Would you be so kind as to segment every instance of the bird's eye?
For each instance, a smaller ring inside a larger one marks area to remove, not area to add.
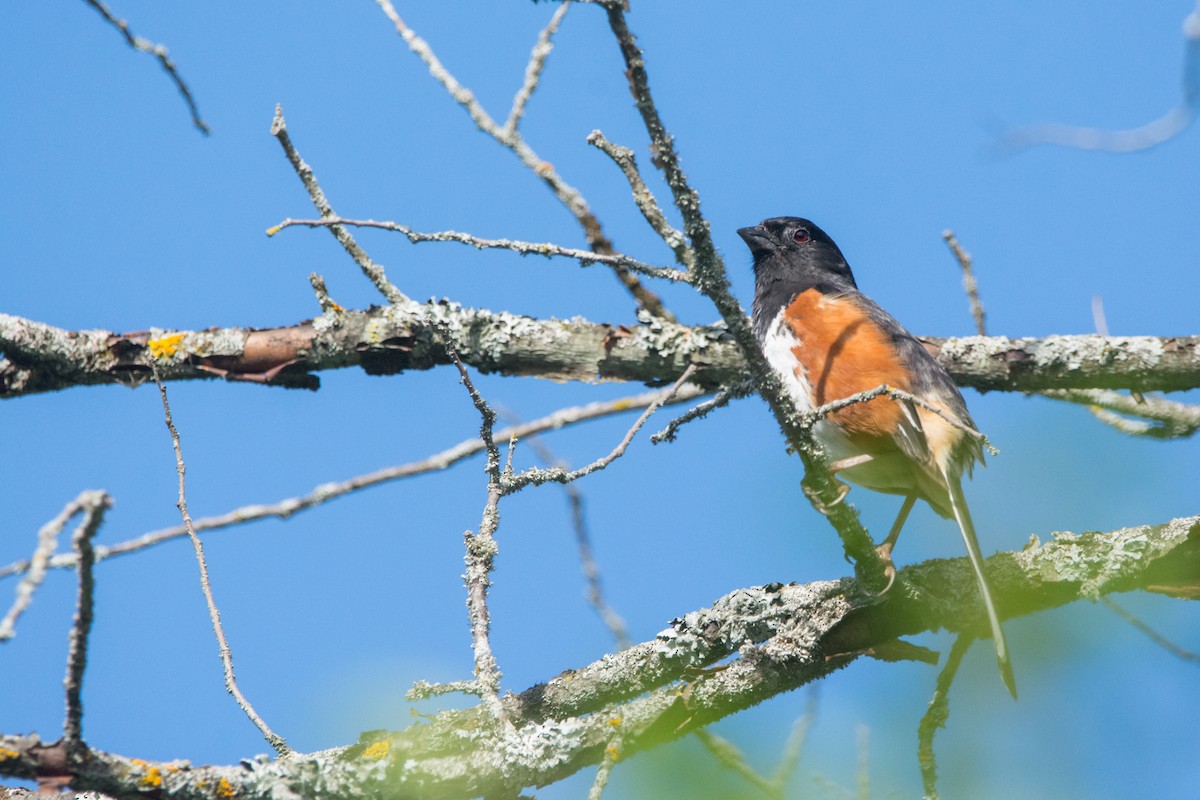
[[[808,242],[811,238],[810,232],[804,228],[797,228],[792,233],[792,239],[797,244],[803,244]]]

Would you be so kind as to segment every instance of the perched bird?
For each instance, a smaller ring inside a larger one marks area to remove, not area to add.
[[[804,412],[885,384],[910,394],[971,430],[976,430],[963,397],[946,371],[915,337],[881,307],[859,291],[849,265],[833,240],[811,221],[794,217],[777,217],[737,231],[753,253],[756,284],[751,323],[768,362],[778,372],[796,407]],[[962,534],[988,618],[1001,677],[1015,699],[1016,691],[1008,649],[987,581],[976,534],[961,486],[961,476],[984,458],[981,442],[934,412],[913,403],[880,396],[827,415],[815,423],[812,431],[831,459],[830,468],[842,479],[873,490],[905,497],[888,537],[877,547],[893,577],[891,552],[916,499],[923,499],[942,517],[955,519]]]

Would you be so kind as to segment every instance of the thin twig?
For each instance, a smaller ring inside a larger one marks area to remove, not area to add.
[[[15,636],[15,626],[18,619],[30,605],[34,594],[43,581],[51,563],[51,556],[56,547],[58,535],[73,517],[84,509],[86,492],[66,505],[59,514],[42,526],[37,535],[37,543],[33,556],[27,561],[23,562],[25,575],[16,588],[13,604],[0,623],[0,641],[8,640]]]
[[[339,304],[330,297],[324,278],[319,274],[314,272],[309,275],[310,282],[323,313],[338,313],[346,310]]]
[[[402,224],[390,221],[356,220],[331,216],[320,220],[286,219],[268,230],[269,236],[292,226],[342,228],[346,226],[380,229],[400,233],[413,243],[430,242],[456,242],[469,245],[479,249],[508,249],[523,255],[558,256],[575,259],[586,265],[597,263],[620,268],[652,277],[685,283],[690,281],[688,274],[676,269],[653,266],[621,254],[605,255],[591,251],[564,247],[550,243],[539,243],[506,239],[487,239],[452,230],[429,233],[418,232]]]
[[[755,392],[755,388],[752,382],[746,381],[735,386],[719,391],[715,397],[702,402],[678,417],[670,421],[666,427],[649,438],[652,443],[672,442],[676,439],[679,428],[688,423],[705,417],[714,410],[724,407],[733,400],[743,398]]]
[[[540,485],[548,482],[569,483],[585,476],[604,469],[615,460],[621,457],[645,422],[690,379],[697,369],[696,364],[690,364],[676,382],[643,412],[618,445],[608,454],[579,469],[569,470],[560,467],[547,469],[530,468],[516,475],[506,482],[504,494],[510,494],[520,490],[529,485]]]
[[[464,537],[466,548],[464,581],[467,588],[467,605],[471,630],[476,680],[479,684],[481,700],[495,722],[508,732],[514,728],[499,698],[501,673],[490,644],[490,612],[486,600],[498,547],[495,537],[499,524],[499,501],[504,495],[499,453],[493,434],[496,415],[476,388],[449,338],[443,342],[481,418],[480,436],[487,454],[486,472],[488,476],[487,500],[478,532],[466,531]]]
[[[980,298],[977,281],[973,269],[973,260],[970,254],[963,249],[956,236],[952,230],[946,229],[942,235],[957,261],[963,273],[963,287],[968,297],[972,316],[975,322],[978,335],[986,337],[986,313]]]
[[[948,693],[963,658],[976,637],[967,633],[959,633],[948,655],[946,664],[937,678],[935,689],[927,710],[918,725],[918,756],[925,794],[925,800],[935,800],[939,797],[937,789],[937,768],[936,757],[933,747],[933,740],[937,730],[944,727],[949,715]]]
[[[1148,637],[1158,645],[1180,659],[1196,664],[1200,664],[1200,653],[1189,650],[1178,645],[1153,629],[1143,621],[1108,597],[1099,597],[1100,601],[1108,608]]]
[[[779,788],[782,795],[785,786],[797,769],[808,735],[817,720],[819,691],[820,683],[814,683],[809,686],[804,712],[794,723],[784,748],[780,763],[772,778],[772,782]]]
[[[94,583],[93,569],[95,558],[92,541],[102,522],[106,510],[111,507],[111,499],[104,491],[91,491],[81,495],[85,517],[72,536],[72,546],[77,555],[78,590],[75,616],[69,638],[66,676],[64,682],[66,693],[66,714],[63,739],[69,753],[78,753],[83,749],[82,732],[83,709],[81,693],[88,652],[88,641],[93,619]]]
[[[405,699],[414,702],[430,699],[432,697],[458,693],[479,696],[483,695],[481,685],[478,681],[456,681],[441,683],[433,683],[418,679],[405,694]]]
[[[200,573],[200,582],[219,649],[219,654],[223,665],[226,688],[249,719],[259,730],[280,757],[290,756],[292,751],[283,738],[273,732],[241,692],[236,680],[231,653],[211,587],[205,555],[201,541],[194,528],[186,502],[185,481],[186,468],[182,453],[179,435],[173,421],[165,385],[154,367],[153,375],[158,387],[164,411],[165,422],[170,434],[175,455],[179,489],[177,503],[183,522],[193,546]]]
[[[528,144],[515,126],[511,129],[496,122],[481,105],[470,90],[460,84],[442,63],[428,43],[416,34],[399,16],[390,0],[375,0],[411,51],[425,64],[430,74],[467,113],[478,129],[515,154],[521,162],[545,183],[580,225],[591,249],[599,255],[616,255],[617,252],[580,191],[561,178],[551,163],[542,159]],[[664,306],[657,296],[642,285],[638,278],[623,267],[613,266],[614,273],[642,308],[659,318],[675,321],[675,317]]]
[[[674,252],[678,263],[686,268],[694,267],[695,257],[683,233],[669,224],[657,200],[644,181],[638,169],[633,151],[629,148],[610,142],[600,130],[594,130],[586,141],[607,154],[622,171],[630,185],[635,203],[651,227]]]
[[[869,744],[870,730],[866,725],[860,725],[857,730],[856,743],[858,752],[856,776],[857,778],[858,800],[870,800]]]
[[[756,788],[772,800],[782,800],[784,796],[779,786],[772,780],[762,775],[748,763],[744,754],[733,742],[712,732],[704,727],[695,731],[695,736],[721,766],[733,772]]]
[[[321,188],[310,165],[304,161],[290,139],[281,106],[277,103],[270,133],[277,138],[295,172],[301,180],[313,204],[324,220],[337,217]],[[329,226],[330,231],[381,294],[393,305],[404,305],[412,302],[387,277],[383,266],[373,261],[344,226],[336,224]],[[268,229],[268,235],[272,235],[276,229]]]
[[[503,127],[503,131],[510,137],[517,129],[523,117],[527,103],[539,84],[541,73],[553,46],[552,38],[557,31],[570,6],[570,2],[562,2],[540,33],[531,53],[530,59],[526,67],[523,84],[515,95],[510,113]]]
[[[582,493],[573,483],[564,483],[562,487],[567,497],[580,560],[587,585],[587,599],[612,634],[619,650],[627,649],[631,643],[626,622],[610,604],[604,594],[599,567],[594,557]],[[568,465],[557,457],[549,447],[536,434],[525,440],[548,466],[566,469]]]
[[[118,19],[100,0],[83,0],[105,18],[104,19],[118,30],[131,48],[154,56],[175,84],[189,110],[193,125],[205,135],[210,135],[210,129],[200,116],[197,105],[188,87],[178,72],[175,64],[170,58],[166,47],[139,36],[134,35],[129,28],[127,21]]]
[[[869,401],[882,396],[886,396],[894,401],[911,403],[933,413],[952,426],[977,440],[993,456],[998,455],[999,451],[983,433],[965,424],[940,408],[925,401],[905,391],[884,384],[874,388],[825,404],[814,409],[806,415],[812,423],[852,405]]]
[[[612,769],[620,758],[623,745],[623,739],[619,730],[620,720],[610,720],[618,730],[607,745],[602,759],[588,793],[587,800],[600,800],[611,776]]]
[[[222,515],[193,519],[193,531],[215,530],[272,517],[283,519],[348,494],[391,481],[442,470],[483,450],[484,446],[480,439],[473,437],[422,460],[381,469],[342,481],[321,484],[308,493],[269,504],[255,504],[239,507]],[[663,389],[626,397],[565,408],[539,419],[500,430],[495,435],[502,440],[555,430],[582,422],[645,408],[663,397]],[[133,553],[187,535],[187,528],[181,525],[152,532],[109,546],[96,546],[97,560]],[[0,578],[28,573],[34,569],[34,560],[22,560],[0,567]],[[704,394],[698,387],[687,386],[666,402],[670,404],[686,402]],[[73,568],[76,562],[73,554],[62,554],[51,557],[47,566],[52,569]]]

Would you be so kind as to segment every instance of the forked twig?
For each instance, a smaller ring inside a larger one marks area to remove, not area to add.
[[[281,105],[277,103],[270,133],[279,141],[289,162],[302,182],[313,204],[324,220],[337,217],[321,188],[310,165],[304,161],[291,141],[283,114]],[[381,294],[393,305],[406,305],[412,302],[387,277],[383,266],[373,261],[357,242],[344,225],[334,224],[328,227],[333,235]],[[267,234],[272,236],[276,229],[268,229]]]
[[[565,181],[548,161],[543,160],[529,145],[521,134],[517,125],[499,124],[485,110],[471,91],[458,82],[436,55],[430,45],[413,31],[398,14],[390,0],[375,0],[409,48],[426,66],[430,74],[467,113],[478,129],[515,154],[521,162],[545,183],[580,225],[591,249],[601,255],[617,255],[615,249],[580,191]],[[661,300],[624,267],[613,266],[614,273],[643,309],[660,318],[675,321],[675,317],[663,305]],[[535,46],[530,62],[544,60],[548,51]],[[524,83],[514,99],[514,109],[525,88]],[[550,38],[544,31],[538,40]],[[539,66],[534,72],[535,78],[541,71]],[[531,70],[526,68],[526,84]],[[550,24],[556,24],[553,17]]]
[[[467,371],[448,337],[443,336],[446,350],[459,372],[461,379],[481,417],[480,437],[486,450],[488,483],[487,499],[478,532],[466,531],[464,537],[466,548],[464,581],[467,588],[467,603],[475,665],[475,677],[479,687],[479,696],[495,722],[511,733],[514,728],[499,698],[501,673],[490,644],[490,613],[487,603],[490,578],[498,548],[495,537],[499,524],[499,502],[504,494],[499,452],[493,434],[496,415],[473,384]]]
[[[483,442],[478,438],[471,438],[419,461],[381,469],[342,481],[321,484],[308,493],[269,504],[255,504],[239,507],[224,514],[192,520],[194,531],[217,530],[267,518],[285,519],[329,501],[376,485],[445,469],[483,450]],[[662,390],[565,408],[539,419],[505,428],[495,434],[502,440],[555,430],[587,421],[645,408],[661,398]],[[180,525],[144,534],[110,546],[96,545],[97,561],[128,554],[188,535],[186,527]],[[13,562],[0,568],[0,578],[33,572],[37,568],[36,559]],[[44,567],[50,569],[73,568],[76,562],[74,554],[67,553],[50,557]],[[672,404],[694,399],[705,393],[698,387],[685,386],[667,402]],[[65,519],[54,533],[67,523]],[[54,549],[51,541],[47,554]]]
[[[58,536],[72,518],[84,510],[89,493],[85,492],[65,506],[61,512],[39,529],[34,555],[27,561],[18,563],[22,565],[25,576],[17,585],[14,600],[8,611],[0,622],[0,641],[11,639],[15,634],[16,622],[32,602],[33,595],[44,580],[46,574],[52,563],[52,554],[56,547]]]
[[[320,220],[286,219],[268,230],[268,236],[292,226],[342,228],[347,226],[380,229],[400,233],[413,243],[432,242],[457,242],[481,249],[507,249],[523,255],[537,255],[548,257],[561,256],[577,260],[586,266],[595,263],[623,269],[652,277],[679,282],[691,282],[687,273],[671,268],[653,266],[621,254],[602,254],[592,251],[564,247],[550,243],[540,243],[506,239],[488,239],[453,230],[428,233],[416,231],[405,225],[391,221],[357,220],[331,216]]]
[[[540,485],[548,482],[569,483],[585,476],[601,470],[623,455],[638,432],[653,413],[672,397],[694,374],[698,368],[695,364],[689,364],[677,381],[653,403],[648,407],[629,430],[621,441],[610,453],[577,470],[567,470],[561,467],[547,469],[531,468],[509,478],[506,482],[505,494],[511,494],[529,485]]]
[[[644,181],[638,169],[633,150],[610,142],[598,129],[589,134],[587,141],[608,155],[622,171],[630,185],[635,203],[651,227],[674,252],[678,263],[687,268],[694,266],[695,256],[688,244],[684,234],[670,225],[656,199]]]
[[[200,582],[219,649],[219,654],[223,665],[226,688],[249,719],[259,730],[280,757],[290,756],[292,751],[283,738],[274,733],[267,724],[258,714],[239,688],[234,671],[231,653],[211,587],[206,560],[201,540],[195,532],[187,505],[185,487],[185,476],[186,468],[181,448],[180,438],[172,417],[166,389],[156,368],[153,368],[153,376],[158,387],[164,411],[165,422],[170,434],[175,455],[178,478],[178,506],[183,522],[193,546],[200,573]]]

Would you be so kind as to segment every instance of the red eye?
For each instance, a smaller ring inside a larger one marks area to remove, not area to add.
[[[811,237],[809,231],[803,228],[799,228],[793,231],[792,236],[793,241],[797,244],[803,244],[809,241]]]

